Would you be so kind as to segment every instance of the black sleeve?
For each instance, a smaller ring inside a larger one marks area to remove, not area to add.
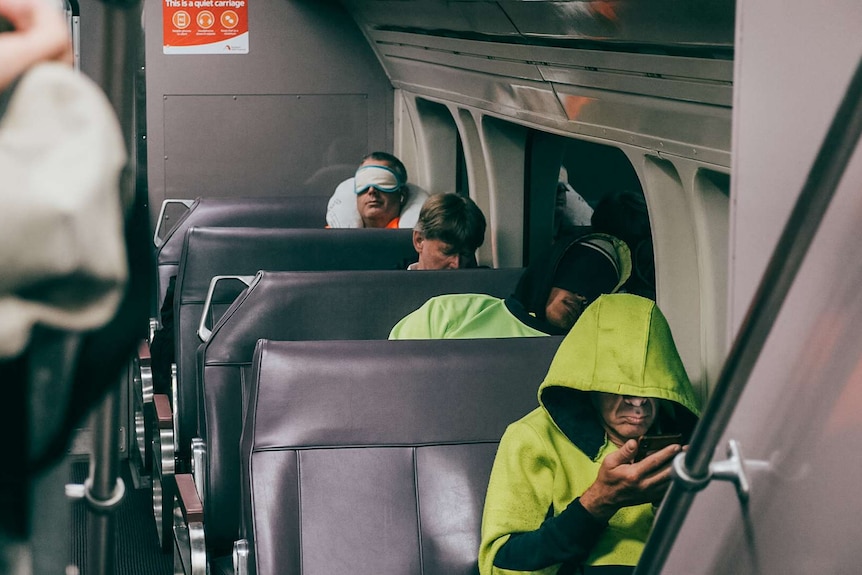
[[[579,565],[585,560],[605,529],[607,524],[597,520],[584,509],[579,500],[575,499],[570,505],[557,516],[549,516],[536,531],[512,534],[495,556],[494,563],[497,568],[519,571],[536,571],[556,564]]]

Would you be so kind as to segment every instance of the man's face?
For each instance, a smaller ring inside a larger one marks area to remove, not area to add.
[[[652,425],[657,414],[658,404],[656,399],[597,392],[592,394],[591,398],[594,406],[600,414],[603,425],[609,438],[614,444],[621,446],[629,439],[635,439],[645,434]]]
[[[552,287],[546,304],[545,311],[546,320],[552,325],[565,331],[570,330],[587,306],[587,299],[580,295],[557,287]]]
[[[413,237],[414,246],[419,256],[416,269],[425,270],[456,269],[460,267],[463,257],[455,246],[438,239],[431,239],[423,237],[420,232],[414,230]]]
[[[364,227],[371,228],[383,228],[400,214],[402,203],[402,191],[388,193],[382,192],[376,188],[371,187],[356,196],[357,208],[363,222]],[[366,160],[361,166],[376,165],[390,167],[385,162],[374,160]]]

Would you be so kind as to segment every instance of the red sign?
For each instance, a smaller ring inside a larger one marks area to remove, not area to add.
[[[163,50],[165,54],[248,54],[248,21],[247,0],[163,0]]]

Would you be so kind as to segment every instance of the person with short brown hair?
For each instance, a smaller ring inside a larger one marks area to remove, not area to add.
[[[410,265],[408,269],[424,270],[439,269],[454,269],[476,266],[475,252],[483,244],[487,221],[478,206],[468,197],[453,193],[433,194],[423,205],[413,232],[413,244],[419,256],[418,262]]]

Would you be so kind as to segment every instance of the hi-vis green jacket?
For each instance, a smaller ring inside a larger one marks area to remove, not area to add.
[[[548,322],[545,316],[545,308],[557,270],[563,258],[575,245],[587,243],[601,249],[614,261],[619,274],[618,282],[610,291],[615,292],[620,289],[630,276],[632,266],[629,248],[622,240],[606,234],[592,233],[573,237],[555,244],[524,271],[512,296],[502,299],[483,294],[449,294],[431,298],[418,309],[401,319],[390,332],[389,339],[453,339],[535,337],[551,335],[561,335],[566,332]]]
[[[538,391],[539,407],[508,427],[498,447],[485,501],[479,561],[481,575],[521,573],[576,573],[585,565],[636,565],[655,516],[651,504],[622,508],[605,524],[596,520],[580,504],[578,498],[594,482],[603,459],[618,448],[606,438],[598,412],[593,408],[588,392],[601,392],[663,399],[651,433],[681,432],[687,438],[699,414],[698,403],[673,341],[666,320],[653,301],[630,294],[602,295],[587,309],[561,344]]]

